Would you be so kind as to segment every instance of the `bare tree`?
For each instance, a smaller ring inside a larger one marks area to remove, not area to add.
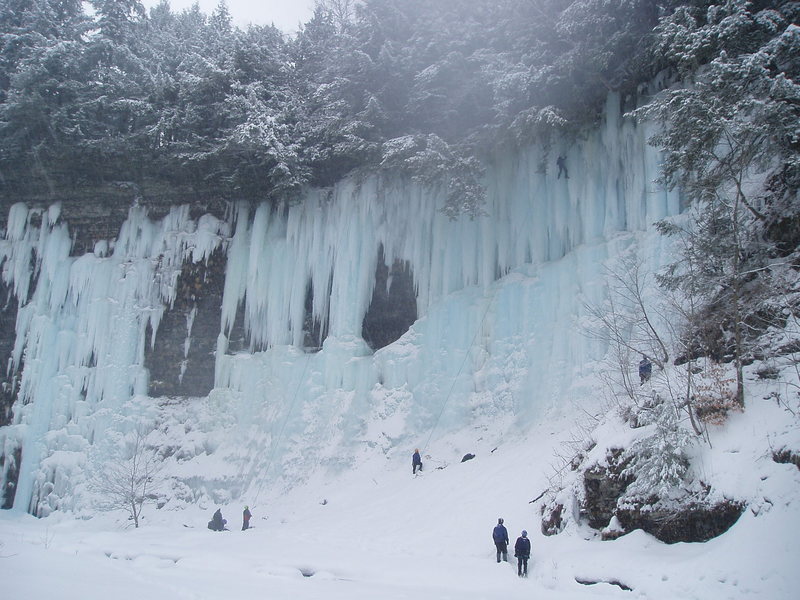
[[[593,321],[593,325],[587,330],[588,336],[606,342],[611,348],[616,370],[620,373],[623,387],[630,398],[635,399],[637,395],[637,388],[630,374],[630,365],[638,361],[638,355],[647,355],[661,370],[669,360],[669,353],[661,332],[657,328],[653,318],[658,316],[645,300],[645,294],[650,276],[643,270],[640,262],[631,258],[625,258],[614,268],[606,269],[608,295],[601,305],[586,305],[586,309]]]
[[[609,344],[612,369],[602,376],[611,392],[622,389],[632,405],[623,403],[621,407],[627,412],[632,409],[636,411],[653,400],[650,394],[643,394],[632,368],[638,361],[638,355],[645,354],[662,370],[671,359],[667,339],[683,344],[682,329],[690,326],[698,319],[692,297],[688,303],[681,303],[667,290],[653,285],[653,275],[644,270],[640,261],[631,257],[625,257],[613,268],[606,269],[607,297],[601,305],[587,305],[586,309],[593,319],[593,324],[587,331],[590,336]],[[673,368],[663,379],[663,390],[677,414],[686,413],[695,433],[701,436],[704,431],[693,407],[693,378],[695,366],[687,347],[682,347],[683,357],[689,357],[685,372]],[[645,292],[650,289],[659,289],[654,301],[646,298]]]
[[[136,428],[132,437],[118,455],[103,463],[93,480],[92,486],[98,493],[102,494],[101,505],[110,509],[125,509],[133,520],[134,526],[138,528],[144,504],[148,499],[161,480],[162,460],[158,448],[147,444],[145,429],[141,426]]]

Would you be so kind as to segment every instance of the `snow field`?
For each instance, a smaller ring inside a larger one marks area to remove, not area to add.
[[[424,453],[425,472],[416,478],[411,475],[410,455],[386,460],[368,457],[337,477],[319,474],[286,494],[249,500],[255,528],[241,532],[241,504],[221,506],[231,532],[214,533],[205,528],[215,506],[191,506],[181,510],[145,509],[143,527],[133,530],[120,513],[104,513],[83,521],[61,513],[41,520],[16,512],[0,512],[0,567],[8,597],[52,598],[92,600],[114,596],[117,600],[182,598],[201,599],[254,598],[341,599],[476,599],[545,597],[560,600],[591,598],[627,598],[705,600],[749,598],[794,599],[800,577],[797,571],[800,473],[793,465],[779,464],[764,456],[771,432],[793,423],[787,412],[769,400],[753,398],[745,416],[712,433],[713,448],[702,449],[702,462],[713,485],[751,502],[742,517],[727,533],[706,543],[666,545],[639,530],[605,543],[591,530],[571,523],[563,533],[549,538],[540,535],[538,511],[530,501],[546,487],[553,455],[570,431],[568,422],[552,422],[494,447],[473,430],[447,436]],[[528,579],[517,579],[514,563],[497,565],[490,532],[499,516],[504,517],[512,543],[524,527],[533,543]],[[462,448],[474,451],[476,459],[459,463]],[[581,586],[576,580],[600,582]],[[614,581],[632,589],[623,591]]]

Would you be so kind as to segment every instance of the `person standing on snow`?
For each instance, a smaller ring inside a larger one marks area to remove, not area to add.
[[[644,355],[642,355],[642,359],[639,363],[640,386],[642,385],[650,379],[652,371],[652,365],[648,358]]]
[[[252,516],[248,506],[245,506],[243,512],[243,524],[242,529],[243,531],[249,528],[249,523],[251,516]]]
[[[527,564],[530,556],[531,546],[530,540],[527,537],[527,531],[523,530],[520,537],[516,540],[515,547],[515,557],[517,557],[518,573],[518,577],[527,577]]]
[[[414,452],[412,459],[412,474],[416,474],[418,467],[420,472],[422,471],[422,463],[418,447]]]
[[[503,561],[508,562],[507,553],[507,548],[509,541],[507,530],[503,524],[504,520],[499,517],[498,523],[493,530],[492,536],[497,550],[497,563],[501,563],[501,555]]]

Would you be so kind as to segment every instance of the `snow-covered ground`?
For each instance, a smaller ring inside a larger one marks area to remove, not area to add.
[[[592,530],[571,524],[563,533],[549,538],[541,535],[538,505],[529,503],[546,488],[562,442],[572,435],[570,422],[551,422],[494,448],[473,431],[457,433],[425,450],[425,472],[413,478],[409,456],[381,461],[373,456],[338,478],[312,481],[281,496],[249,500],[255,528],[241,532],[241,503],[221,507],[231,530],[217,534],[205,528],[215,505],[169,510],[146,506],[142,526],[135,530],[122,513],[101,513],[82,521],[59,511],[42,520],[16,511],[0,511],[0,578],[4,598],[83,600],[114,598],[118,600],[291,598],[296,599],[406,599],[625,598],[718,600],[725,598],[794,599],[799,591],[800,469],[772,461],[773,444],[797,439],[796,420],[772,399],[752,397],[745,414],[732,416],[727,426],[711,431],[712,448],[704,446],[699,461],[705,478],[750,505],[730,531],[706,543],[666,545],[638,530],[613,541],[601,541]],[[498,517],[504,517],[512,542],[526,528],[533,543],[529,579],[518,579],[514,564],[496,564],[491,531]],[[476,454],[475,460],[459,463],[463,447]],[[593,585],[580,584],[577,580],[601,582]]]

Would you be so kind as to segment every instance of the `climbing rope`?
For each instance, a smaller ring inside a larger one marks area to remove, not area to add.
[[[470,352],[483,328],[484,323],[494,299],[497,289],[496,285],[489,298],[487,305],[475,334],[467,350],[457,373],[453,379],[450,389],[442,405],[438,415],[431,429],[428,437],[422,449],[423,455],[427,448],[434,432],[438,424],[449,401],[456,383],[462,372],[465,364],[470,355]]]
[[[494,300],[497,290],[496,285],[489,298],[477,329],[461,363],[458,371],[453,380],[447,395],[432,426],[422,450],[423,454],[428,447],[434,432],[452,395],[455,385],[463,370],[471,350],[474,346],[478,336],[482,331],[486,318]],[[277,436],[273,441],[264,477],[265,479],[271,468],[276,450],[286,426],[296,404],[299,390],[311,359],[307,358],[296,388],[289,408]],[[257,507],[257,502],[264,485],[263,479],[259,484],[253,502],[253,506]]]
[[[300,388],[304,380],[308,366],[312,358],[304,354],[305,362],[304,366],[293,395],[292,401],[287,412],[277,436],[273,440],[271,444],[271,449],[269,459],[262,480],[259,484],[253,502],[253,506],[257,507],[257,502],[265,481],[273,463],[275,452],[282,437],[287,424],[296,403]],[[250,470],[252,475],[254,468]]]

